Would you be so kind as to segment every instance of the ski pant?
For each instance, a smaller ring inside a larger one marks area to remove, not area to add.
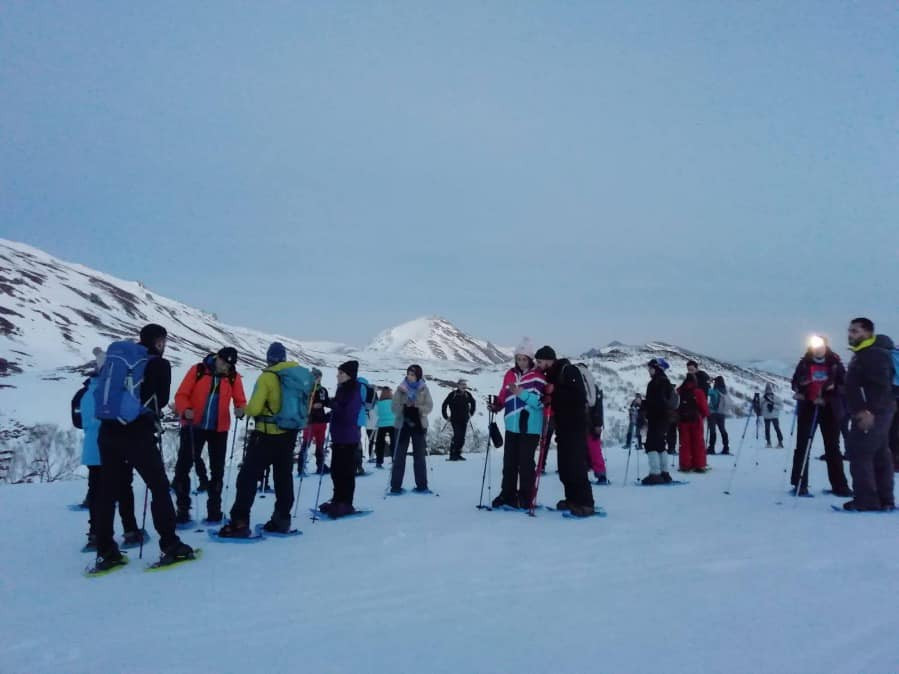
[[[376,465],[380,466],[384,464],[385,446],[392,451],[395,441],[395,429],[392,427],[378,427],[377,432],[375,445]]]
[[[405,470],[407,448],[411,442],[413,450],[413,466],[416,489],[427,489],[428,483],[426,456],[427,439],[425,430],[405,425],[399,429],[394,453],[391,480],[391,489],[402,489]]]
[[[556,428],[557,456],[560,480],[564,487],[565,500],[571,505],[593,507],[594,503],[592,491],[588,476],[587,462],[588,456],[586,437],[582,424],[576,429],[566,429]]]
[[[843,458],[840,452],[840,426],[830,405],[826,404],[818,408],[817,427],[821,432],[823,440],[829,481],[833,491],[841,492],[848,491],[849,487],[843,465]],[[801,489],[807,488],[809,463],[811,452],[807,451],[813,431],[812,422],[815,416],[815,405],[810,402],[802,401],[799,407],[797,422],[796,442],[790,483],[795,486],[799,483]],[[802,464],[805,457],[805,465]]]
[[[725,425],[725,415],[717,413],[712,413],[708,419],[709,433],[709,451],[714,452],[717,437],[716,430],[720,430],[724,452],[729,452],[729,437]]]
[[[271,466],[274,478],[275,501],[272,519],[280,523],[289,523],[294,499],[293,477],[292,473],[293,461],[293,453],[298,431],[291,431],[279,434],[266,434],[254,431],[250,437],[245,460],[237,477],[235,501],[230,512],[232,522],[249,523],[251,509],[255,500],[256,486],[261,475]]]
[[[124,461],[121,465],[123,471],[119,481],[120,491],[116,499],[121,523],[125,533],[139,530],[135,516],[135,507],[133,489],[133,467]],[[95,533],[93,528],[94,514],[94,505],[98,500],[101,466],[88,466],[88,494],[87,499],[90,513],[89,528],[89,533]]]
[[[678,422],[674,422],[669,425],[666,435],[666,443],[668,452],[673,453],[677,451],[678,443]]]
[[[355,489],[356,454],[359,444],[346,444],[334,443],[332,447],[331,477],[333,486],[332,503],[344,503],[352,506]]]
[[[324,455],[326,435],[328,423],[313,423],[308,425],[303,431],[301,449],[298,461],[298,472],[304,471],[308,448],[314,442],[315,446],[316,468],[319,472],[324,464],[325,454]]]
[[[890,411],[875,415],[874,426],[866,433],[860,430],[853,421],[850,433],[850,442],[846,450],[850,460],[850,469],[853,481],[854,499],[862,508],[894,507],[895,503],[894,496],[894,471],[891,453],[889,449],[889,435],[895,412]]]
[[[139,474],[149,489],[151,496],[151,510],[154,526],[159,535],[159,546],[162,551],[181,541],[175,533],[175,512],[169,491],[169,483],[157,442],[153,420],[140,418],[130,424],[122,425],[117,422],[104,421],[101,426],[98,444],[102,461],[96,506],[92,512],[98,552],[104,555],[117,548],[114,538],[113,525],[115,502],[122,492],[126,472],[121,464],[130,464]]]
[[[680,450],[679,457],[679,469],[684,470],[703,469],[707,467],[707,453],[704,440],[704,426],[702,418],[694,421],[680,422],[679,427]]]
[[[450,457],[456,457],[461,456],[465,441],[466,434],[468,426],[468,419],[460,420],[452,419],[453,437],[450,452]]]
[[[779,445],[783,445],[783,435],[780,428],[779,419],[777,418],[764,418],[766,444],[771,445],[771,436],[770,432],[773,425],[774,430],[775,430]]]
[[[631,423],[628,428],[626,442],[626,448],[630,448],[633,439],[636,439],[636,448],[641,450],[643,445],[642,436],[642,427],[635,424]]]
[[[506,430],[503,451],[503,469],[501,495],[504,502],[513,505],[517,502],[523,507],[528,507],[533,499],[534,493],[536,464],[535,459],[535,452],[539,444],[540,436],[513,432]]]
[[[592,431],[587,431],[586,436],[586,440],[590,464],[597,477],[606,475],[606,466],[603,454],[602,447],[601,437],[594,435]]]
[[[212,519],[217,519],[221,514],[221,499],[223,486],[228,432],[206,430],[191,426],[183,426],[180,432],[180,442],[174,477],[172,483],[176,496],[178,512],[188,512],[191,505],[190,469],[195,456],[201,453],[204,445],[208,446],[211,474],[211,480],[207,480],[207,516]],[[200,519],[198,511],[195,518]]]

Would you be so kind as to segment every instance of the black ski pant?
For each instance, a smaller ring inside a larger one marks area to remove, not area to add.
[[[823,441],[829,481],[833,491],[840,492],[848,491],[849,487],[843,465],[843,458],[840,452],[840,425],[829,403],[818,407],[818,411],[815,431],[820,430]],[[797,418],[796,446],[794,452],[793,466],[791,476],[791,485],[796,486],[798,482],[801,489],[806,489],[808,485],[808,473],[811,451],[808,450],[813,431],[812,423],[815,418],[815,404],[803,400],[799,406]],[[805,457],[805,465],[802,464]]]
[[[333,487],[332,503],[345,503],[352,506],[355,489],[356,453],[359,447],[358,443],[354,444],[347,444],[333,443],[332,448],[331,476]]]
[[[389,452],[392,452],[395,440],[395,429],[392,427],[378,427],[377,432],[375,445],[376,461],[376,465],[380,466],[383,465],[385,453],[385,446]]]
[[[893,459],[894,467],[895,472],[899,472],[899,400],[897,400],[897,408],[894,414],[890,434],[890,447]]]
[[[588,451],[584,429],[584,424],[576,424],[577,428],[571,429],[556,428],[557,456],[560,480],[563,484],[565,499],[570,506],[578,506],[593,507],[594,503],[591,485],[588,476]]]
[[[860,430],[853,421],[850,433],[850,441],[847,447],[853,484],[855,502],[864,508],[894,507],[894,470],[891,453],[889,449],[889,435],[895,412],[891,410],[875,415],[874,426],[866,433]]]
[[[114,538],[113,525],[115,502],[122,492],[126,474],[122,464],[127,463],[137,471],[149,489],[151,496],[151,510],[154,526],[159,535],[159,546],[163,551],[180,541],[175,531],[175,511],[169,490],[169,484],[158,445],[153,421],[147,418],[140,418],[130,424],[122,425],[117,422],[104,421],[101,426],[98,443],[102,462],[97,501],[93,515],[98,551],[102,556],[117,548]]]
[[[677,451],[678,441],[678,423],[671,423],[668,428],[666,435],[666,439],[667,449],[669,453],[674,453]]]
[[[124,533],[138,531],[138,526],[135,516],[135,501],[133,491],[133,467],[126,462],[121,462],[122,473],[119,480],[120,492],[117,497],[118,510]],[[90,513],[89,526],[89,532],[93,534],[94,509],[94,505],[98,500],[101,476],[101,466],[88,466],[88,494],[87,499]]]
[[[289,523],[294,499],[293,476],[293,455],[297,434],[296,430],[278,434],[266,434],[254,431],[250,437],[245,459],[237,478],[235,502],[231,510],[231,522],[249,523],[251,510],[256,496],[256,487],[261,475],[271,466],[274,478],[275,501],[272,519],[280,523]]]
[[[451,422],[453,430],[453,437],[450,452],[450,458],[461,456],[465,441],[466,434],[468,426],[468,419],[458,420],[454,418]]]
[[[407,449],[411,441],[413,451],[413,465],[416,488],[421,489],[428,489],[428,479],[426,457],[426,449],[427,443],[426,430],[405,425],[398,430],[397,442],[394,453],[391,480],[391,488],[395,490],[402,488],[405,469]]]
[[[208,449],[210,461],[211,479],[207,479],[207,516],[211,519],[218,519],[221,514],[222,507],[221,498],[223,486],[228,432],[206,430],[191,426],[181,427],[179,451],[172,485],[175,491],[178,512],[188,512],[191,505],[190,471],[192,463],[205,445]],[[195,518],[201,519],[198,511]],[[203,476],[199,474],[199,479],[203,481]]]
[[[539,444],[540,436],[512,432],[507,429],[503,449],[503,469],[501,493],[502,500],[506,503],[513,506],[517,503],[522,507],[529,507],[533,498],[536,466],[535,453]]]
[[[778,444],[782,445],[783,441],[783,436],[780,428],[779,419],[777,418],[767,418],[764,420],[765,428],[765,436],[766,444],[771,445],[771,433],[770,435],[771,427],[773,426],[778,440]]]
[[[716,430],[720,430],[724,452],[729,452],[729,438],[725,424],[725,415],[717,413],[712,413],[709,417],[708,421],[709,433],[709,451],[712,452],[714,451],[717,438]]]

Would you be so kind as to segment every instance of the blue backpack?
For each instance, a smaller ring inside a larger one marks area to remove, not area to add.
[[[376,402],[376,395],[374,389],[365,378],[357,378],[359,385],[360,394],[362,405],[359,413],[357,425],[361,427],[367,426],[368,417],[368,413],[374,406]]]
[[[146,366],[151,357],[146,347],[131,341],[119,341],[111,343],[106,352],[106,360],[100,372],[98,385],[94,391],[95,417],[102,420],[118,421],[123,424],[131,423],[142,414],[150,412],[142,404],[140,399],[142,383]]]
[[[281,430],[300,430],[306,427],[308,419],[310,396],[315,383],[315,379],[310,370],[298,365],[292,367],[273,372],[278,377],[281,388],[281,407],[278,413],[272,416],[272,420]]]

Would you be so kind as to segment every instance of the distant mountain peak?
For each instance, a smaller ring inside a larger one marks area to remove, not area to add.
[[[473,337],[460,330],[447,319],[436,315],[419,317],[385,330],[378,334],[367,348],[372,351],[395,354],[414,359],[441,360],[488,365],[509,361],[509,356],[489,341]]]

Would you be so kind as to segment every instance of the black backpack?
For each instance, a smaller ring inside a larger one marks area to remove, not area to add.
[[[71,415],[73,426],[78,429],[83,429],[83,420],[81,412],[81,401],[88,389],[90,379],[87,379],[73,397],[71,401]]]
[[[693,422],[699,420],[699,411],[694,390],[685,388],[681,391],[678,410],[678,417],[681,422]]]

